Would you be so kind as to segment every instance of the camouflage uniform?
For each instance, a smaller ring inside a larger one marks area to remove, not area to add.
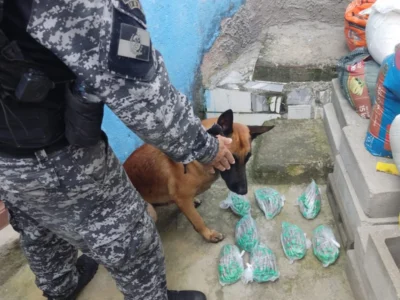
[[[166,299],[166,283],[162,247],[154,223],[146,211],[146,204],[131,184],[119,162],[106,141],[100,141],[97,146],[84,149],[70,146],[52,153],[41,151],[23,159],[0,154],[0,196],[12,213],[11,223],[21,234],[21,243],[36,278],[37,285],[48,295],[55,297],[68,294],[76,287],[77,273],[75,266],[78,248],[106,267],[127,299],[144,300]],[[33,0],[32,14],[28,30],[38,41],[52,51],[71,68],[86,87],[87,97],[90,101],[104,101],[122,121],[146,142],[155,145],[176,161],[188,163],[196,159],[207,164],[214,158],[218,150],[218,142],[206,133],[186,97],[177,91],[171,84],[161,55],[152,48],[151,42],[145,30],[145,20],[137,0]]]

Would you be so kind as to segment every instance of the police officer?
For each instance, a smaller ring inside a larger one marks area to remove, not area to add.
[[[74,299],[95,274],[99,263],[111,273],[126,300],[163,300],[170,299],[200,300],[205,299],[204,293],[193,291],[176,292],[167,291],[163,251],[155,225],[146,210],[146,204],[131,184],[101,130],[104,103],[108,105],[124,123],[146,142],[155,145],[174,160],[185,164],[195,160],[223,171],[235,161],[226,146],[231,141],[222,137],[215,138],[207,134],[186,98],[171,85],[162,57],[154,48],[147,30],[145,16],[138,0],[4,0],[0,0],[0,6],[3,10],[0,35],[0,197],[10,209],[12,227],[20,233],[22,247],[36,278],[36,283],[48,299]],[[78,248],[85,254],[78,259]]]

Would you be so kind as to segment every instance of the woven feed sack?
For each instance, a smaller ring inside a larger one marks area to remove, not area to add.
[[[352,51],[360,47],[366,47],[367,44],[366,39],[366,26],[368,21],[369,15],[366,11],[368,9],[375,3],[375,0],[353,0],[348,6],[345,12],[344,19],[345,17],[345,29],[344,29],[346,41],[349,49]]]
[[[369,128],[365,140],[365,147],[373,156],[387,157],[391,158],[392,156],[390,141],[390,128],[394,119],[400,112],[400,44],[396,46],[396,51],[385,59],[381,67],[378,78],[376,90],[376,104],[373,109],[371,116]]]
[[[337,68],[339,80],[342,92],[351,105],[362,118],[369,119],[371,114],[375,99],[377,77],[378,77],[380,66],[373,60],[366,47],[362,48],[358,48],[342,58],[338,61]]]

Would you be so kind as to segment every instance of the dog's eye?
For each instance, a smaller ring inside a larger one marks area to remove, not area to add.
[[[250,151],[246,156],[245,159],[246,164],[250,158],[252,154]]]

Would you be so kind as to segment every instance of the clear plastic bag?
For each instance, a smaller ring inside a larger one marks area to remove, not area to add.
[[[221,202],[219,206],[223,209],[226,209],[231,208],[232,211],[237,215],[242,217],[250,213],[251,209],[251,206],[249,201],[246,196],[242,196],[232,192],[229,192],[227,199]]]
[[[270,220],[280,213],[284,205],[285,197],[278,192],[274,189],[270,188],[262,188],[255,191],[255,196],[257,203],[260,208],[264,213],[266,218]]]
[[[249,283],[254,281],[260,283],[267,282],[271,281],[271,282],[275,281],[279,278],[280,274],[277,264],[276,257],[272,250],[264,244],[260,243],[254,249],[250,256],[250,264],[247,264],[247,267],[243,275],[242,280],[245,284]]]
[[[284,252],[287,258],[289,259],[290,263],[294,263],[296,260],[300,260],[305,257],[306,253],[307,253],[307,249],[311,247],[311,241],[306,238],[306,235],[302,229],[296,225],[292,224],[288,222],[283,222],[282,225],[281,241]]]
[[[329,226],[323,225],[319,225],[313,232],[313,240],[312,238],[313,252],[314,254],[323,265],[325,268],[334,263],[335,263],[339,256],[340,252],[340,245],[337,241],[332,230]]]
[[[223,286],[233,284],[240,280],[244,272],[244,266],[242,257],[244,253],[243,251],[241,254],[239,249],[236,245],[232,245],[228,244],[223,246],[221,250],[220,255],[218,267],[219,277],[220,284]]]
[[[312,182],[308,186],[303,193],[298,199],[298,204],[301,212],[304,218],[311,220],[316,218],[320,212],[321,208],[321,193],[320,189],[314,180],[312,180]]]
[[[240,249],[245,251],[250,252],[256,247],[259,242],[258,232],[255,220],[250,215],[246,215],[239,220],[236,226],[235,232],[236,242]]]

